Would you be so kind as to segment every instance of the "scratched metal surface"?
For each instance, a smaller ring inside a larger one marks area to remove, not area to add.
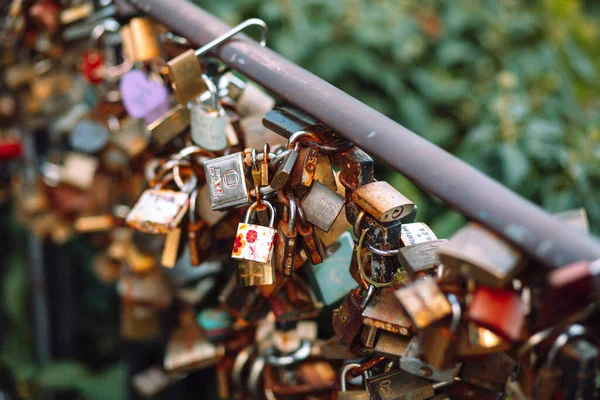
[[[565,227],[544,211],[462,161],[361,102],[267,48],[261,48],[257,43],[242,36],[221,45],[216,54],[222,61],[297,108],[303,110],[405,176],[421,188],[472,220],[479,222],[507,239],[544,267],[556,268],[578,260],[592,260],[600,258],[600,242],[594,238]],[[178,33],[201,45],[226,32],[230,27],[220,20],[186,0],[130,0],[139,8]]]

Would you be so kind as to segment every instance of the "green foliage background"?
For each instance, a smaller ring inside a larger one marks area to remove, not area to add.
[[[558,211],[582,206],[587,209],[595,233],[600,232],[600,208],[595,202],[600,196],[600,103],[596,95],[598,88],[598,42],[600,34],[591,1],[587,7],[579,0],[455,0],[451,1],[429,0],[238,0],[224,2],[220,0],[194,0],[201,6],[232,24],[252,16],[263,18],[270,26],[269,47],[459,157],[550,211]],[[452,232],[463,222],[461,217],[421,192],[400,176],[391,172],[385,177],[420,206],[418,219],[427,221],[442,238]]]

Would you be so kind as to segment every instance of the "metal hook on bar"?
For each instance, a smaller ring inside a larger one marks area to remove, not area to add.
[[[221,44],[246,28],[250,26],[259,26],[261,29],[261,39],[259,43],[261,47],[265,47],[267,41],[268,27],[266,23],[262,20],[257,18],[250,18],[233,28],[229,31],[222,35],[214,39],[203,46],[194,51],[194,54],[198,57],[203,55],[215,47]]]

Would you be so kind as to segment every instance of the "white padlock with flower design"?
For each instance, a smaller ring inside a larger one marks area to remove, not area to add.
[[[235,241],[232,252],[232,258],[244,260],[254,261],[262,263],[271,263],[274,249],[276,234],[276,230],[273,228],[276,216],[276,212],[272,204],[265,200],[260,201],[269,208],[271,214],[269,222],[269,226],[258,225],[250,223],[250,221],[258,203],[252,204],[247,210],[244,222],[238,224],[238,228]]]

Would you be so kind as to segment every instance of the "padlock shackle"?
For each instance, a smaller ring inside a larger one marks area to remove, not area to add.
[[[170,159],[159,166],[159,170],[152,179],[151,186],[155,186],[160,183],[161,180],[165,177],[167,173],[172,172],[176,166],[182,166],[191,167],[191,164],[186,160]],[[168,181],[175,178],[172,177],[166,181]],[[184,185],[178,185],[181,189]]]
[[[223,43],[235,35],[242,31],[248,27],[253,26],[257,26],[261,28],[261,39],[259,43],[261,47],[265,47],[267,42],[268,27],[266,23],[262,20],[257,18],[250,18],[230,30],[224,34],[212,40],[203,46],[194,51],[195,56],[199,57],[203,55],[209,51]]]
[[[207,89],[210,94],[210,102],[212,110],[210,111],[215,111],[220,112],[219,95],[217,86],[211,78],[207,74],[202,74],[201,76],[206,85]]]
[[[461,320],[462,315],[462,311],[460,303],[456,295],[450,292],[447,296],[448,300],[451,305],[452,317],[449,328],[450,331],[453,335],[457,333]]]
[[[545,364],[546,368],[551,369],[553,368],[556,357],[562,348],[568,344],[568,342],[574,339],[580,338],[587,335],[588,331],[585,327],[579,324],[574,324],[568,327],[566,332],[561,333],[555,340],[548,352]]]
[[[305,137],[309,137],[312,140],[318,143],[322,142],[320,138],[314,132],[306,130],[301,130],[294,133],[289,137],[288,142],[288,149],[291,149],[295,147],[297,143],[295,142],[299,142],[301,138]]]
[[[269,222],[269,227],[273,228],[274,226],[276,215],[276,211],[272,204],[268,201],[263,199],[261,203],[266,205],[269,209],[271,213],[270,215]],[[256,202],[249,206],[247,211],[246,212],[244,220],[244,223],[249,224],[250,222],[251,217],[258,204],[257,202]]]
[[[355,368],[361,367],[361,364],[357,363],[351,363],[344,365],[341,372],[340,381],[340,391],[344,392],[347,391],[346,380],[346,376],[350,371],[351,370]]]

